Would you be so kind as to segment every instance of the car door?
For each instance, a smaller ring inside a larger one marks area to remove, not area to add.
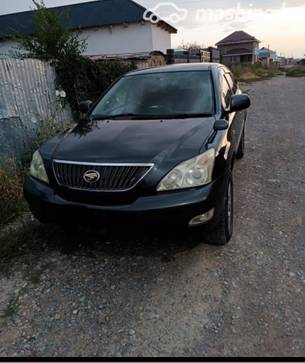
[[[234,93],[230,86],[226,77],[226,72],[221,68],[220,73],[221,96],[222,103],[222,107],[224,112],[224,117],[228,120],[229,124],[229,128],[228,137],[234,151],[235,153],[238,149],[239,135],[239,128],[240,128],[238,120],[238,113],[234,112],[232,113],[228,113],[230,106],[231,97],[232,97]]]
[[[235,126],[236,136],[237,148],[239,144],[242,136],[243,128],[244,130],[245,112],[247,112],[243,110],[235,113],[235,121],[234,119]],[[232,95],[240,94],[242,93],[238,86],[237,82],[232,74],[232,73],[227,71],[224,75],[231,90],[232,91]]]

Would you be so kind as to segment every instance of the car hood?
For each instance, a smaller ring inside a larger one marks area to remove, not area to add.
[[[127,120],[97,121],[80,124],[73,129],[58,137],[49,141],[41,150],[51,158],[62,160],[84,162],[117,163],[142,163],[161,162],[165,159],[170,160],[174,163],[181,160],[185,160],[198,154],[201,148],[212,131],[215,119],[212,117],[208,118],[177,119],[163,120]]]

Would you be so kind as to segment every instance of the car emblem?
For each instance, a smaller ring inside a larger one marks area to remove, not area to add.
[[[100,173],[98,171],[92,170],[88,170],[90,171],[86,171],[83,175],[83,178],[86,183],[95,183],[99,181],[100,179]]]

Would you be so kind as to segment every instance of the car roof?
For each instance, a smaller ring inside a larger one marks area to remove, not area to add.
[[[225,68],[226,67],[221,64],[217,63],[184,63],[182,64],[177,64],[162,66],[161,67],[149,68],[141,70],[137,70],[127,73],[128,77],[129,75],[133,75],[150,74],[157,73],[180,72],[183,71],[210,71],[214,69],[217,69],[221,67]]]

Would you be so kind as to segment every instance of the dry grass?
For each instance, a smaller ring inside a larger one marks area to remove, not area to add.
[[[286,76],[291,77],[305,77],[305,66],[300,66],[302,65],[298,66],[292,67],[286,70]]]
[[[0,160],[0,228],[14,219],[19,216],[24,209],[25,205],[23,198],[23,172],[22,167],[18,166],[17,162],[13,159]]]
[[[258,81],[261,80],[265,79],[269,79],[277,75],[282,74],[282,72],[277,68],[265,68],[259,64],[251,65],[242,65],[238,64],[240,65],[235,65],[231,66],[231,68],[236,77],[239,81],[248,82]]]
[[[0,159],[0,229],[18,217],[26,208],[26,203],[23,197],[23,184],[25,176],[28,172],[32,157],[33,152],[37,150],[43,143],[51,138],[71,125],[71,123],[59,124],[51,120],[47,120],[38,131],[35,139],[29,144],[28,149],[21,158],[21,161],[17,161],[13,159]]]

